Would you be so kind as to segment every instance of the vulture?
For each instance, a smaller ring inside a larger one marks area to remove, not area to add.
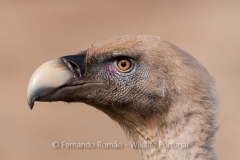
[[[140,35],[130,36],[129,35],[114,38],[110,40],[95,44],[77,54],[64,56],[58,59],[51,60],[38,67],[31,77],[28,85],[27,94],[28,104],[32,110],[35,101],[52,102],[52,101],[77,102],[82,102],[92,106],[102,111],[115,121],[122,127],[130,141],[143,144],[148,144],[147,147],[133,147],[138,153],[139,159],[144,160],[213,160],[217,159],[213,146],[215,134],[218,128],[217,120],[218,99],[214,80],[207,70],[192,56],[183,50],[171,43],[156,36],[146,35]],[[180,144],[186,144],[185,147],[180,147]]]

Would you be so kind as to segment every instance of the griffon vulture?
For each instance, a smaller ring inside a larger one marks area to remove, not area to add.
[[[213,79],[205,68],[193,57],[176,46],[156,36],[142,35],[136,36],[124,36],[115,38],[92,46],[75,55],[70,55],[46,62],[35,71],[30,80],[27,91],[28,104],[32,110],[35,101],[40,101],[49,102],[53,101],[76,102],[82,102],[90,105],[102,111],[119,123],[131,141],[152,144],[153,146],[148,148],[138,147],[136,149],[141,160],[191,160],[195,159],[208,160],[217,159],[213,148],[214,136],[217,129],[216,114],[218,103]],[[177,148],[175,144],[187,143],[187,148]],[[172,144],[172,146],[166,145],[160,146],[159,144]]]

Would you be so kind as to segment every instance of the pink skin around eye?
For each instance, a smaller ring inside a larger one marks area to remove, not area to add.
[[[116,68],[117,66],[113,63],[115,62],[110,62],[106,64],[103,68],[104,72],[108,74],[108,75],[112,77],[114,76],[118,76],[116,75],[124,77],[132,75],[135,71],[135,68],[132,69],[128,72],[121,72]]]
[[[116,73],[119,74],[119,71],[118,71],[113,63],[108,63],[108,64],[103,67],[105,68],[103,68],[105,72],[109,74],[110,76],[114,76]]]

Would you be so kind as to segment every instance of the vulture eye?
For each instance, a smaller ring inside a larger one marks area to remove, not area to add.
[[[126,58],[122,58],[124,59],[120,59],[117,61],[117,65],[118,69],[124,72],[129,70],[132,66],[132,64],[131,60],[130,60]]]

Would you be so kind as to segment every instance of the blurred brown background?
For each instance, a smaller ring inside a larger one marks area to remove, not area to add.
[[[26,97],[27,85],[31,75],[36,68],[44,62],[68,54],[73,54],[90,45],[117,36],[129,34],[146,34],[157,35],[177,45],[197,58],[209,71],[215,79],[221,99],[221,107],[219,119],[220,129],[217,133],[215,147],[220,159],[238,160],[240,156],[239,148],[240,144],[240,50],[240,1],[235,0],[223,1],[206,0],[196,1],[136,0],[82,0],[76,1],[70,0],[66,1],[48,0],[16,0],[8,1],[0,0],[0,7],[0,111],[0,159],[9,160],[24,160],[61,159],[108,160],[137,159],[136,153],[131,148],[117,149],[55,149],[51,146],[53,141],[82,142],[95,142],[99,141],[108,142],[118,141],[124,143],[128,142],[125,135],[119,126],[106,115],[92,107],[82,104],[46,103],[36,103],[33,112],[28,108]]]

